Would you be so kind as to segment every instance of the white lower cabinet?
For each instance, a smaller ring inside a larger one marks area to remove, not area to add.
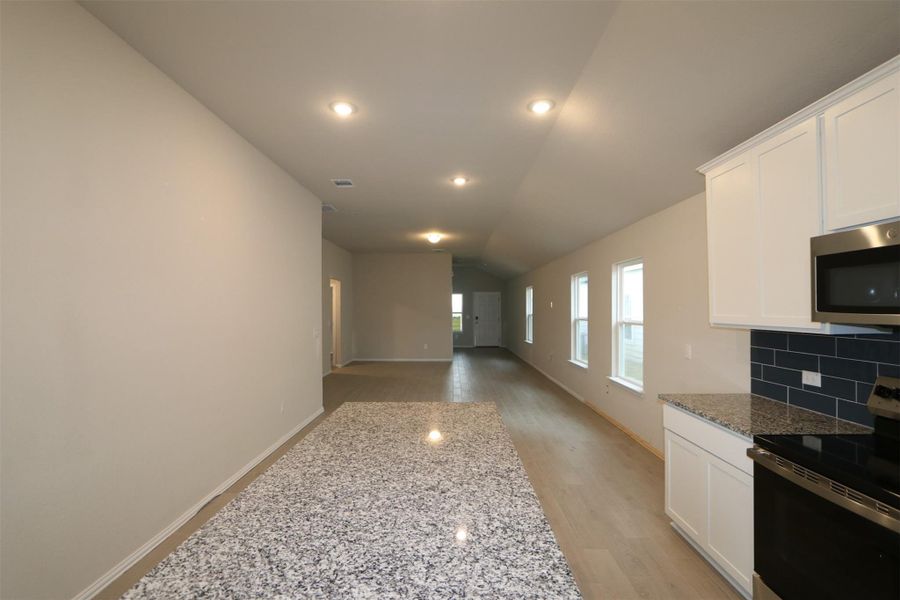
[[[707,495],[707,476],[706,471],[707,455],[702,449],[677,435],[667,430],[665,438],[666,476],[666,512],[681,529],[696,540],[706,539],[706,517],[708,510],[704,500]]]
[[[753,565],[753,487],[752,464],[744,452],[752,445],[751,441],[666,404],[664,408],[665,442],[665,510],[679,532],[684,536],[746,597],[751,597]]]
[[[747,591],[751,590],[753,567],[753,477],[713,456],[709,455],[707,464],[708,498],[707,525],[707,550],[721,567]]]

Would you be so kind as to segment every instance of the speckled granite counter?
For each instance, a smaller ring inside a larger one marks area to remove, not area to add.
[[[581,595],[494,403],[352,403],[342,405],[124,595],[128,599],[236,598],[325,599],[419,599],[474,598],[519,600],[525,598],[580,599]]]
[[[747,437],[762,434],[842,434],[867,433],[872,430],[863,426],[829,416],[748,393],[740,394],[659,394],[659,399]]]

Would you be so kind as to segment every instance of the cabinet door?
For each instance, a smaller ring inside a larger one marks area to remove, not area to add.
[[[758,319],[748,324],[774,327],[778,326],[820,329],[822,324],[811,322],[810,238],[821,233],[820,197],[820,163],[816,118],[810,119],[770,139],[752,151],[755,169],[760,228],[760,313]]]
[[[713,324],[734,325],[746,325],[754,322],[754,318],[759,315],[759,263],[758,259],[759,237],[759,216],[755,199],[750,155],[745,155],[714,170],[707,175],[707,213],[710,321]]]
[[[826,230],[833,230],[900,216],[900,91],[897,86],[900,74],[895,73],[878,81],[825,111],[824,116]]]
[[[753,560],[753,478],[742,471],[710,454],[707,463],[708,508],[707,541],[706,549],[717,563],[739,584],[749,592],[752,586]]]
[[[703,450],[669,430],[665,430],[665,466],[666,470],[665,487],[666,512],[681,529],[701,546],[705,544],[707,515],[706,496],[707,477],[706,473],[707,455]]]

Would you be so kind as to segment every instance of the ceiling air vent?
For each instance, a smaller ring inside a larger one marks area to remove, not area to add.
[[[321,207],[323,215],[324,214],[325,214],[337,212],[337,208],[332,204],[328,203],[323,203]]]
[[[354,186],[354,185],[351,179],[332,179],[334,186],[340,188],[349,188]]]

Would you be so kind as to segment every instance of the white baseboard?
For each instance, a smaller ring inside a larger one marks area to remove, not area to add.
[[[550,375],[545,371],[530,361],[511,350],[509,350],[524,362],[539,372],[545,377],[581,402],[587,404],[583,396],[579,394],[554,377]]]
[[[101,591],[122,574],[150,552],[185,523],[192,518],[207,504],[213,499],[222,493],[276,450],[287,441],[324,412],[324,408],[320,407],[316,412],[297,425],[221,484],[136,550],[74,597],[73,600],[88,600]]]
[[[356,362],[452,362],[452,358],[358,358],[353,360]]]
[[[497,348],[508,349],[506,345],[501,344],[497,346],[486,346],[464,345],[454,345],[453,348],[456,349],[462,348],[463,349],[472,349],[480,347],[489,348]]]
[[[661,460],[664,460],[664,456],[661,450],[655,447],[648,441],[593,404],[558,380],[550,375],[527,359],[510,350],[513,354],[571,395],[593,411],[629,436],[651,453]]]

